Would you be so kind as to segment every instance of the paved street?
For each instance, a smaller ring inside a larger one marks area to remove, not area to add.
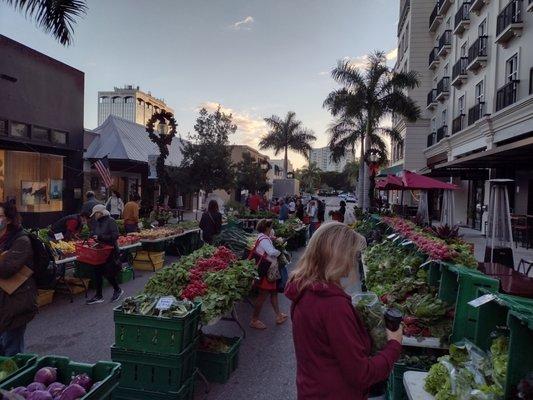
[[[295,364],[292,341],[290,321],[281,326],[275,326],[273,313],[269,304],[265,302],[265,307],[262,318],[269,328],[264,331],[257,331],[247,328],[252,309],[248,303],[239,303],[237,309],[238,315],[246,328],[247,336],[242,345],[240,353],[239,367],[226,385],[211,385],[210,392],[205,396],[205,385],[198,381],[195,399],[223,400],[266,399],[295,399]],[[27,351],[42,355],[50,354],[67,356],[77,361],[92,362],[110,359],[110,347],[114,342],[114,327],[112,309],[116,304],[106,303],[90,306],[84,304],[84,294],[76,295],[72,304],[65,295],[57,295],[52,304],[43,308],[40,313],[29,325],[26,335]],[[231,322],[220,322],[215,325],[203,328],[205,332],[216,333],[232,336],[241,335],[237,325]],[[127,295],[132,295],[141,290],[152,273],[137,271],[136,279],[123,285]],[[289,313],[289,300],[280,295],[280,303],[283,310]],[[104,297],[108,300],[112,294],[110,288],[105,288]],[[298,259],[300,253],[294,253],[294,260]]]

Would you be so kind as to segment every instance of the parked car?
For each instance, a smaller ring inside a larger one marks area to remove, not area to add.
[[[346,195],[344,198],[345,201],[349,203],[356,203],[357,201],[355,196],[353,195]]]

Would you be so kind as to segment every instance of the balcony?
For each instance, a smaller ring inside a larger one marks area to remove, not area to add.
[[[456,87],[460,87],[468,78],[468,76],[466,68],[468,64],[468,57],[461,57],[453,67],[452,78],[452,85]]]
[[[470,13],[475,13],[478,15],[484,6],[489,3],[489,0],[471,0]]]
[[[407,15],[410,9],[410,0],[407,0],[404,5],[400,14],[397,31],[397,36],[400,36],[402,30],[404,25],[407,18]]]
[[[438,104],[437,100],[436,99],[437,93],[437,89],[433,89],[428,93],[427,98],[427,109],[431,109],[435,108]]]
[[[439,9],[442,2],[442,0],[438,0],[430,16],[429,23],[429,28],[430,32],[435,32],[442,21],[443,20],[443,16],[439,13]]]
[[[486,64],[488,57],[487,46],[488,40],[488,36],[480,36],[470,47],[468,51],[468,61],[467,70],[470,71],[476,72],[482,67]]]
[[[443,0],[439,2],[440,4],[439,9],[439,13],[444,16],[447,12],[451,6],[453,4],[454,0]]]
[[[484,102],[479,102],[473,107],[469,109],[468,114],[468,125],[470,126],[483,117],[484,112],[485,104]]]
[[[437,55],[440,57],[445,58],[448,53],[451,49],[451,45],[452,31],[450,30],[445,30],[439,39],[439,44],[438,51]]]
[[[438,129],[436,135],[436,140],[437,144],[439,142],[447,136],[448,128],[446,125],[444,125],[439,128]]]
[[[517,92],[519,80],[512,80],[505,85],[497,91],[496,104],[496,111],[501,110],[513,104],[517,101]]]
[[[440,61],[437,55],[438,53],[439,48],[437,46],[430,51],[429,58],[429,69],[436,69],[438,66],[440,62]]]
[[[431,132],[427,137],[427,147],[430,147],[437,143],[436,136],[437,135],[436,132]]]
[[[463,114],[461,113],[458,117],[453,120],[452,125],[452,134],[454,134],[461,131],[461,130],[465,128],[464,123],[465,118],[465,114]]]
[[[533,0],[529,0],[528,3],[526,11],[529,12],[533,12]]]
[[[433,109],[434,108],[439,104],[437,101],[437,89],[431,89],[428,94],[428,100],[426,109],[429,110]]]
[[[439,101],[443,102],[444,101],[448,98],[450,89],[450,78],[448,77],[444,77],[438,82],[437,87],[437,91],[436,100]]]
[[[502,11],[498,16],[497,21],[497,30],[496,43],[501,44],[505,47],[506,44],[516,36],[521,36],[523,28],[523,21],[522,17],[523,9],[523,0],[512,0]]]
[[[453,33],[460,36],[469,28],[470,24],[470,2],[464,2],[459,8],[459,9],[455,15],[455,22],[454,29]]]

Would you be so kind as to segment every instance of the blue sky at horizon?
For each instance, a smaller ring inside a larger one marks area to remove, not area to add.
[[[200,106],[214,109],[219,103],[223,110],[231,111],[239,128],[230,141],[256,147],[260,137],[266,130],[262,118],[275,114],[283,117],[290,110],[294,111],[303,124],[314,131],[318,139],[313,147],[326,146],[328,139],[326,130],[331,120],[329,113],[321,107],[324,98],[336,85],[328,74],[338,60],[347,57],[361,63],[365,54],[378,49],[388,52],[390,61],[394,62],[398,5],[397,0],[218,0],[183,1],[179,0],[88,0],[88,14],[75,25],[74,45],[64,47],[4,3],[0,5],[0,33],[85,72],[85,126],[91,129],[97,126],[97,92],[128,84],[136,85],[167,102],[175,111],[179,133],[184,137],[192,128]],[[302,157],[291,154],[290,158],[297,168],[305,163]]]

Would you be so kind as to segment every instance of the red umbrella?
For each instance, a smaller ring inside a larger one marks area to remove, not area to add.
[[[456,185],[440,181],[426,176],[417,174],[407,170],[404,170],[403,173],[402,180],[405,190],[428,190],[435,189],[452,190],[456,190],[460,188]]]
[[[376,189],[383,190],[401,190],[405,187],[400,177],[393,175],[388,174],[386,178],[383,179],[376,182]]]

